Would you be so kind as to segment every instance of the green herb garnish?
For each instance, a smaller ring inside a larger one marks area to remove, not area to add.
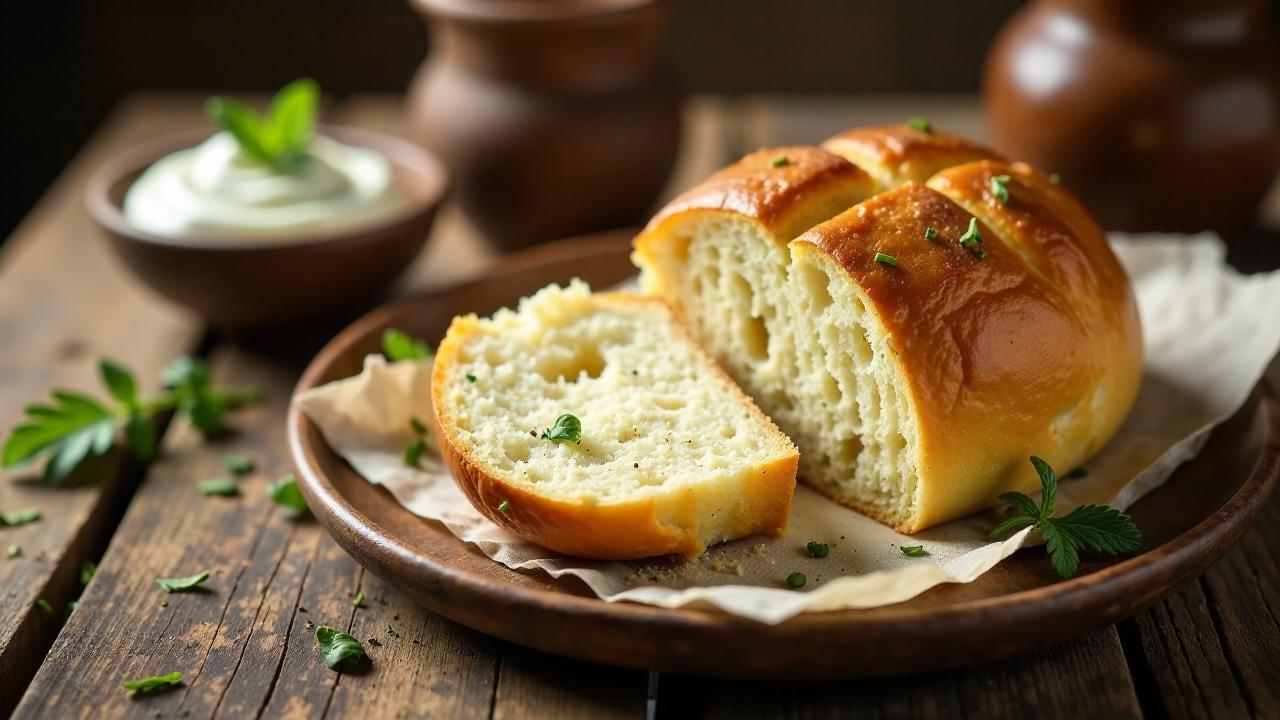
[[[816,558],[826,558],[829,554],[829,544],[821,543],[815,541],[811,541],[806,546],[810,556]]]
[[[874,261],[888,266],[897,267],[898,263],[897,259],[893,256],[880,252],[876,252],[874,256]]]
[[[284,474],[267,488],[267,495],[275,503],[288,511],[295,516],[307,513],[308,509],[305,499],[297,485],[296,477],[291,474]]]
[[[993,540],[1031,525],[1043,537],[1053,567],[1063,579],[1074,577],[1078,568],[1078,552],[1081,548],[1114,555],[1135,552],[1141,547],[1142,538],[1140,532],[1129,516],[1112,507],[1103,505],[1088,505],[1079,507],[1059,519],[1052,517],[1057,493],[1057,479],[1053,468],[1042,459],[1032,456],[1030,460],[1039,476],[1042,487],[1042,498],[1039,505],[1026,495],[1017,491],[1000,494],[1000,499],[1014,508],[1016,514],[993,528],[989,536]]]
[[[922,234],[924,238],[931,241],[936,239],[938,236],[938,232],[936,228],[932,227],[926,227]]]
[[[499,503],[497,510],[502,513],[506,513],[510,507],[509,501],[504,500]]]
[[[48,616],[53,617],[53,607],[45,598],[39,598],[34,602],[35,606]]]
[[[10,544],[7,548],[6,554],[7,558],[11,559],[19,557],[22,553],[21,547],[15,544]]]
[[[471,383],[475,383],[477,379],[478,378],[474,375],[469,373],[465,375],[466,379]]]
[[[417,468],[421,457],[426,448],[426,443],[420,439],[409,444],[405,449],[403,456],[404,464],[408,467]]]
[[[364,592],[360,590],[355,597],[352,604],[356,608],[360,608],[364,607],[365,601],[365,596]]]
[[[356,638],[349,634],[326,625],[321,625],[316,628],[316,638],[319,648],[324,655],[325,665],[331,669],[341,671],[350,671],[359,667],[367,658],[365,650]]]
[[[402,361],[422,360],[431,358],[433,354],[424,340],[415,338],[397,328],[389,328],[384,331],[382,338],[382,346],[384,355],[393,362]]]
[[[410,428],[415,434],[422,435],[427,432],[426,426],[419,420],[415,417],[410,417]]]
[[[183,592],[188,591],[196,588],[209,578],[209,573],[206,571],[192,576],[181,578],[161,578],[156,580],[157,585],[163,589],[166,593]]]
[[[563,414],[557,418],[553,426],[544,430],[540,437],[558,443],[572,442],[580,445],[582,436],[582,429],[580,420],[572,414]]]
[[[3,466],[12,468],[24,465],[45,456],[44,483],[53,485],[63,480],[86,460],[106,454],[115,442],[117,427],[122,426],[125,443],[135,457],[144,461],[150,459],[156,448],[155,414],[175,408],[185,416],[206,436],[220,429],[224,410],[248,403],[258,397],[255,390],[223,390],[210,386],[206,365],[200,359],[184,357],[176,360],[164,371],[163,379],[170,389],[152,396],[140,396],[134,376],[122,366],[109,360],[100,361],[100,376],[116,406],[111,407],[81,393],[54,389],[51,404],[33,404],[26,408],[27,421],[12,430],[2,450]]]
[[[79,579],[82,586],[86,586],[91,582],[97,571],[97,567],[95,563],[91,561],[87,561],[82,564]]]
[[[199,482],[198,487],[200,494],[207,496],[218,496],[231,497],[240,495],[239,488],[236,482],[230,478],[224,477],[217,477]]]
[[[933,129],[931,123],[926,117],[919,116],[909,118],[906,122],[907,126],[915,130],[926,133],[931,133]]]
[[[900,549],[903,554],[910,557],[918,557],[927,554],[922,546],[900,546]]]
[[[308,149],[315,125],[319,98],[319,86],[314,80],[303,78],[290,83],[275,94],[265,115],[261,115],[247,105],[234,99],[215,95],[206,101],[205,113],[234,137],[243,153],[251,159],[283,173],[295,172],[303,168],[308,158]]]
[[[983,240],[975,217],[971,217],[966,231],[959,239],[959,244],[964,247],[969,248],[982,242]]]
[[[771,167],[778,168],[786,166],[790,164],[790,160],[788,155],[784,154],[776,157],[771,160]]]
[[[7,512],[0,512],[0,526],[17,526],[39,521],[42,517],[42,511],[37,507],[29,507],[13,511]]]
[[[1007,203],[1009,200],[1009,193],[1007,185],[1011,180],[1011,176],[1007,174],[995,175],[990,178],[990,188],[993,195],[1000,203]]]
[[[122,687],[126,690],[141,694],[145,694],[153,691],[174,688],[182,683],[182,674],[178,672],[171,673],[125,682]]]
[[[787,576],[786,581],[791,588],[798,589],[804,587],[807,582],[807,576],[799,572],[795,572]]]
[[[224,456],[224,465],[229,473],[237,476],[246,474],[250,472],[254,469],[254,460],[243,455],[231,453]]]

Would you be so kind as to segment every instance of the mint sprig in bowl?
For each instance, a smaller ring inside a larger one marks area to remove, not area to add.
[[[233,329],[276,328],[363,309],[383,294],[421,251],[448,183],[441,161],[415,144],[382,132],[318,123],[320,92],[314,80],[302,79],[289,84],[259,111],[252,104],[224,96],[209,97],[204,108],[214,127],[199,128],[139,146],[106,161],[89,182],[86,207],[124,264],[157,293],[191,310],[215,326]]]

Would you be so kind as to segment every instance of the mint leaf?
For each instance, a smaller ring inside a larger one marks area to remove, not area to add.
[[[202,480],[197,486],[201,494],[207,496],[225,496],[230,497],[239,495],[239,487],[234,481],[229,478],[223,477]]]
[[[544,430],[541,435],[541,439],[547,439],[557,443],[563,443],[572,442],[580,445],[582,436],[582,428],[580,420],[576,416],[569,414],[563,414],[557,418],[553,426]]]
[[[1056,473],[1048,463],[1039,457],[1031,456],[1030,460],[1040,479],[1042,487],[1042,497],[1039,515],[1042,519],[1052,517],[1056,501],[1057,487]]]
[[[123,688],[128,691],[132,691],[139,694],[145,694],[154,691],[168,689],[182,684],[182,674],[178,672],[172,672],[167,674],[129,681],[123,684]]]
[[[268,144],[265,125],[257,112],[247,105],[237,100],[221,96],[212,96],[205,103],[205,115],[232,135],[244,153],[254,160],[269,165],[274,164],[275,159]]]
[[[178,578],[165,578],[157,579],[156,582],[166,593],[183,592],[188,591],[196,588],[209,578],[209,573],[206,571],[193,576]]]
[[[61,390],[53,390],[53,405],[31,405],[24,410],[29,420],[12,431],[2,451],[4,467],[15,467],[25,464],[40,454],[50,455],[44,474],[45,484],[55,484],[66,478],[77,465],[88,456],[105,454],[115,439],[115,419],[110,410],[93,399],[78,393]]]
[[[393,362],[409,360],[421,360],[429,358],[433,355],[424,340],[414,338],[407,333],[397,328],[389,328],[384,331],[382,338],[382,347],[385,356]]]
[[[1089,505],[1079,507],[1062,517],[1053,519],[1051,523],[1060,530],[1064,530],[1070,533],[1079,545],[1091,551],[1115,554],[1135,552],[1141,547],[1142,535],[1129,516],[1110,506]]]
[[[273,162],[279,169],[286,170],[295,169],[305,159],[310,139],[314,129],[319,98],[319,86],[313,79],[305,78],[290,82],[275,95],[268,110],[264,131],[268,149],[274,156]]]
[[[316,628],[316,638],[319,648],[324,655],[325,665],[331,669],[341,671],[349,671],[359,668],[367,659],[366,651],[356,638],[349,634],[326,625],[321,625]]]
[[[37,507],[30,507],[8,512],[0,512],[0,526],[16,526],[39,521],[42,517],[42,511]]]
[[[288,510],[295,515],[300,515],[306,513],[308,509],[305,499],[297,485],[296,478],[291,474],[286,474],[270,485],[267,490],[268,497],[279,506]]]
[[[139,401],[139,393],[136,381],[131,373],[124,367],[112,361],[104,359],[99,362],[100,374],[104,383],[112,397],[131,410],[137,408]]]

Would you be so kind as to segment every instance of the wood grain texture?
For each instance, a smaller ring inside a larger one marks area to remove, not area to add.
[[[98,357],[113,357],[133,369],[145,389],[155,389],[161,370],[173,357],[194,351],[203,331],[196,323],[137,287],[124,269],[118,267],[82,208],[82,191],[89,175],[102,160],[122,148],[150,136],[199,120],[199,106],[155,98],[135,101],[121,106],[11,238],[0,258],[0,398],[0,428],[6,431],[20,421],[22,405],[47,398],[50,387],[66,387],[105,397],[97,373]],[[6,472],[0,478],[0,510],[39,506],[44,516],[41,522],[15,528],[0,528],[0,547],[19,545],[22,556],[0,563],[0,717],[11,710],[57,631],[63,608],[78,590],[79,565],[99,555],[136,482],[138,468],[114,460],[96,468],[97,481],[50,489],[33,480],[39,468]],[[46,598],[56,610],[52,618],[35,610],[36,598]]]
[[[1028,717],[1053,718],[1080,717],[1130,718],[1142,717],[1136,695],[1128,675],[1118,637],[1111,628],[1059,646],[1022,657],[966,670],[878,680],[815,684],[785,683],[725,683],[713,680],[706,689],[701,708],[707,720],[761,718],[803,718],[813,720],[829,718],[1008,718],[1018,720]]]

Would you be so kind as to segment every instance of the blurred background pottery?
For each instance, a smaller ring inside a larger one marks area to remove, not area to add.
[[[97,170],[86,189],[86,207],[120,259],[142,281],[160,295],[191,310],[218,328],[240,330],[278,328],[366,309],[386,294],[423,248],[438,207],[447,192],[447,175],[443,164],[414,143],[380,133],[344,127],[321,126],[319,132],[347,144],[375,149],[393,164],[396,182],[408,200],[408,207],[386,219],[348,229],[331,231],[305,231],[284,241],[241,238],[165,237],[138,229],[122,213],[123,198],[129,187],[151,163],[177,150],[196,145],[212,133],[206,128],[156,140],[113,158]]]
[[[652,209],[672,169],[679,138],[678,96],[659,70],[658,53],[667,7],[663,0],[412,0],[414,7],[428,19],[432,51],[409,87],[408,110],[416,137],[449,166],[459,204],[473,225],[499,250],[509,250],[547,240],[642,222]]]
[[[986,61],[983,101],[999,150],[1058,174],[1108,229],[1131,231],[1197,231],[1213,229],[1229,237],[1248,224],[1280,166],[1280,55],[1263,0],[1034,0],[1015,15],[1001,31]]]

